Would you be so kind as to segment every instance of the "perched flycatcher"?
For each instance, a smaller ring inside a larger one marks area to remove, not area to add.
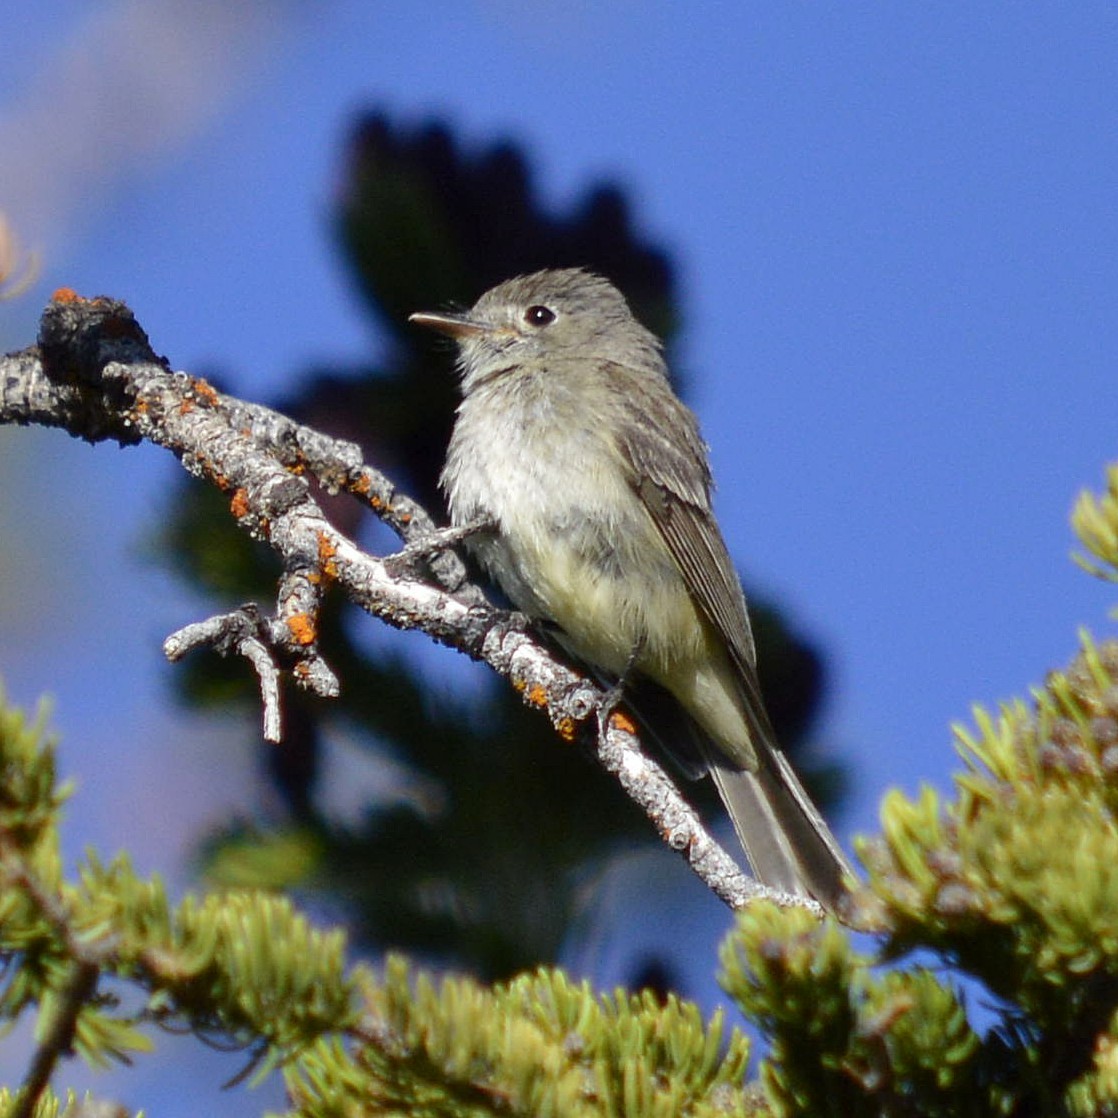
[[[758,687],[755,650],[744,595],[712,511],[710,470],[695,416],[672,392],[658,339],[634,318],[622,294],[607,280],[579,269],[543,271],[507,281],[485,293],[467,314],[417,313],[411,320],[451,336],[457,342],[463,394],[441,479],[454,525],[486,519],[495,526],[468,539],[468,545],[520,611],[555,627],[558,640],[572,655],[623,684],[642,723],[691,771],[711,773],[756,875],[770,887],[811,896],[832,910],[843,895],[849,864],[776,743]]]

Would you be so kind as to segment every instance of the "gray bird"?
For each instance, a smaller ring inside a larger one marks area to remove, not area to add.
[[[467,314],[417,313],[410,320],[456,339],[463,394],[441,479],[455,526],[483,519],[493,524],[466,543],[521,612],[555,627],[557,639],[573,656],[622,683],[638,717],[688,770],[711,773],[757,878],[773,888],[812,897],[833,910],[847,891],[842,879],[852,872],[840,848],[777,745],[759,691],[754,645],[744,595],[712,511],[710,469],[696,419],[670,388],[659,340],[634,318],[622,294],[606,280],[581,269],[543,271],[509,280],[486,292]]]

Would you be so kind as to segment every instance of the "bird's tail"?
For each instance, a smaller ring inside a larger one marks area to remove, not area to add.
[[[780,750],[764,746],[759,749],[759,768],[754,772],[736,769],[712,749],[708,749],[707,765],[755,874],[764,885],[794,894],[811,896],[831,912],[838,911],[849,890],[843,879],[855,876],[840,847]]]
[[[812,897],[831,912],[837,912],[849,891],[843,878],[857,879],[838,844],[780,749],[773,745],[773,733],[766,717],[754,717],[750,728],[759,762],[756,773],[735,766],[665,689],[640,676],[628,684],[628,703],[652,741],[656,741],[690,778],[696,779],[710,772],[754,872],[763,885],[789,893]]]

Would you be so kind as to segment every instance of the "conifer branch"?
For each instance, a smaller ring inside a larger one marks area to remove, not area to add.
[[[94,995],[102,968],[112,955],[114,944],[111,935],[91,940],[76,935],[69,913],[60,897],[42,882],[7,833],[0,831],[0,878],[5,888],[19,889],[29,898],[61,942],[70,960],[70,975],[51,1002],[49,1021],[35,1050],[21,1089],[10,1110],[10,1118],[31,1118],[49,1084],[59,1059],[71,1052],[80,1012]],[[45,1004],[42,1012],[49,1012]]]

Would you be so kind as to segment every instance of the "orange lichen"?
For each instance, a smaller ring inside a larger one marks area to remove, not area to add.
[[[545,688],[539,684],[535,684],[528,688],[525,694],[525,701],[531,705],[541,707],[546,707],[547,703],[547,693]]]
[[[320,568],[324,575],[332,579],[337,577],[338,571],[337,566],[334,560],[337,552],[336,545],[326,533],[320,532],[317,537],[318,543],[318,559]]]
[[[624,732],[635,735],[637,732],[637,727],[630,717],[624,712],[616,709],[610,716],[610,725]]]
[[[51,301],[56,303],[67,304],[79,303],[85,301],[78,293],[71,288],[66,287],[62,287],[55,290],[51,296]]]
[[[556,725],[556,729],[561,738],[565,741],[569,743],[574,741],[577,733],[577,723],[569,717],[561,718]]]
[[[191,389],[194,394],[202,403],[212,407],[217,405],[219,401],[219,394],[204,378],[196,377],[191,380]]]
[[[364,496],[368,494],[371,487],[371,482],[367,475],[363,475],[351,486],[351,492],[359,496]],[[371,499],[370,503],[375,504],[376,499]]]
[[[237,489],[233,495],[230,504],[231,511],[235,517],[239,519],[247,515],[250,510],[247,491],[243,487]]]
[[[304,647],[310,645],[316,640],[317,632],[314,619],[309,613],[298,613],[286,618],[286,624],[296,642]]]

